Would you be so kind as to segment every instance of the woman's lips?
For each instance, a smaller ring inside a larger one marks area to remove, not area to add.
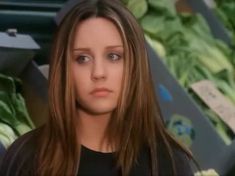
[[[108,89],[104,88],[97,88],[93,90],[90,94],[91,94],[96,97],[104,97],[111,93],[112,91]]]

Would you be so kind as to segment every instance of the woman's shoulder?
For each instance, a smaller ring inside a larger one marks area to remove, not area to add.
[[[0,164],[0,174],[1,176],[5,176],[12,175],[10,176],[19,175],[23,175],[22,171],[23,170],[19,168],[24,168],[24,173],[29,173],[33,166],[34,160],[35,162],[36,152],[37,140],[39,136],[38,136],[41,130],[41,128],[37,128],[21,136],[16,140],[11,145],[7,150]]]
[[[174,162],[176,173],[176,175],[185,176],[193,176],[193,172],[192,168],[193,164],[194,163],[192,158],[190,156],[184,149],[179,146],[175,144],[173,144],[169,147],[171,147],[172,153],[171,152],[173,161],[169,156],[169,153],[166,147],[166,146],[161,145],[158,150],[158,157],[160,173],[162,173],[162,175],[172,175],[172,161]]]
[[[168,151],[166,146],[163,142],[159,141],[157,147],[157,154],[156,158],[157,164],[158,175],[163,176],[173,176],[174,174],[172,163],[173,161],[175,165],[175,176],[193,176],[192,164],[193,164],[192,160],[182,148],[176,145],[170,145],[171,151],[171,156],[169,156],[169,151]],[[150,155],[150,149],[148,145],[144,145],[144,146],[140,152],[140,154],[138,158],[138,161],[134,166],[132,170],[130,175],[148,175],[151,163]],[[171,159],[172,156],[172,161]]]

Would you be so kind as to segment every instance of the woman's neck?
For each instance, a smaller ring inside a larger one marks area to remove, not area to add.
[[[78,110],[78,135],[80,143],[86,147],[95,151],[106,152],[111,152],[111,149],[105,137],[105,132],[109,122],[111,115],[112,114],[92,115],[82,110]]]

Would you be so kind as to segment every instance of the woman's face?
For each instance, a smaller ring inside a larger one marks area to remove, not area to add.
[[[116,108],[118,99],[120,94],[121,86],[122,82],[124,57],[124,52],[122,40],[118,30],[114,24],[110,21],[104,18],[90,18],[80,23],[77,28],[75,34],[75,38],[73,54],[74,56],[72,62],[72,73],[75,84],[76,96],[80,109],[90,114],[96,115],[105,114],[109,114]]]

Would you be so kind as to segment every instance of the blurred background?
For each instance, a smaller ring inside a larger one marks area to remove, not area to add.
[[[235,175],[235,0],[131,0],[121,0],[124,4],[134,15],[143,29],[149,54],[150,64],[157,98],[159,102],[167,129],[184,145],[191,149],[196,159],[204,170],[212,169],[218,174],[209,172],[208,175],[223,175],[230,176]],[[15,139],[27,132],[42,125],[48,117],[47,93],[48,62],[53,36],[57,27],[56,22],[61,20],[61,10],[70,9],[77,0],[0,0],[0,150],[0,159],[5,151]]]

